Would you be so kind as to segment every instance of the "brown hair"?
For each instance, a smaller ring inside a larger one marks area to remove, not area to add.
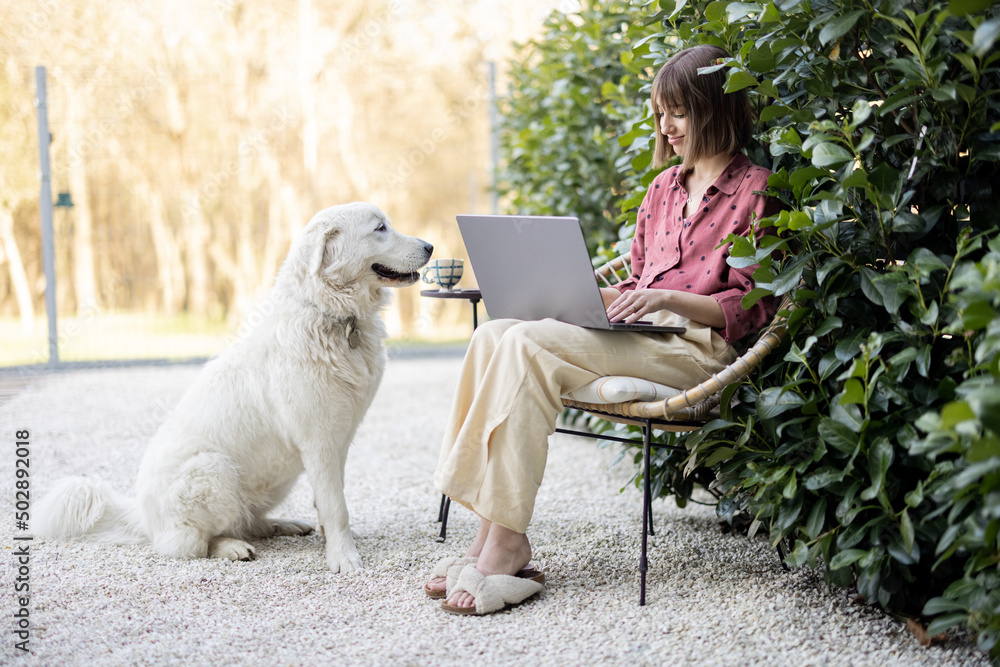
[[[745,89],[725,94],[726,68],[707,74],[699,74],[698,69],[715,65],[719,59],[731,57],[724,49],[711,45],[700,45],[679,51],[664,64],[654,78],[651,93],[655,129],[654,166],[661,167],[676,155],[660,129],[657,114],[673,108],[682,108],[687,118],[687,131],[683,161],[691,163],[718,153],[734,155],[743,149],[751,137],[753,113]]]

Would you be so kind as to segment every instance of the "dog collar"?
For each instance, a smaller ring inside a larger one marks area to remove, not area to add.
[[[359,330],[356,325],[356,317],[350,315],[345,325],[345,334],[347,337],[349,346],[351,349],[355,349],[361,344],[361,335]]]
[[[361,343],[361,334],[357,324],[357,317],[353,315],[345,317],[339,317],[331,314],[323,310],[316,304],[310,301],[303,301],[303,303],[317,310],[324,318],[344,325],[346,338],[351,349],[355,349],[359,347]]]

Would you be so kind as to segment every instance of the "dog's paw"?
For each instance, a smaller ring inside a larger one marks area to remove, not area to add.
[[[361,562],[360,557],[328,556],[327,563],[333,573],[347,573],[359,570],[361,569]]]
[[[327,556],[327,563],[333,573],[346,573],[356,571],[361,569],[361,559],[359,555],[356,551],[350,553],[345,551],[334,552],[332,553],[328,551]]]
[[[209,557],[220,558],[225,558],[234,561],[251,561],[256,559],[256,551],[250,544],[233,538],[220,537],[212,540],[209,546]]]
[[[271,529],[270,536],[304,536],[314,533],[314,527],[307,523],[295,520],[272,520],[268,523]]]

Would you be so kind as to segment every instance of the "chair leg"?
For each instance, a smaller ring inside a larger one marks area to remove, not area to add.
[[[651,501],[647,509],[648,530],[651,537],[655,537],[653,517],[652,512]]]
[[[780,541],[776,546],[777,553],[779,558],[779,562],[785,572],[791,571],[785,562],[785,556],[784,551],[782,547],[782,543]]]
[[[651,504],[650,469],[651,426],[648,422],[643,427],[643,525],[641,547],[641,553],[639,566],[640,574],[640,606],[645,606],[646,582],[646,577],[648,566],[647,553],[648,535],[651,525]]]
[[[444,520],[444,513],[446,501],[448,497],[444,494],[442,494],[439,507],[439,513],[438,517],[436,521],[440,523]]]
[[[439,512],[439,520],[441,523],[441,530],[439,536],[434,540],[437,542],[442,543],[446,540],[447,528],[447,524],[451,501],[446,495],[442,494],[442,500]]]

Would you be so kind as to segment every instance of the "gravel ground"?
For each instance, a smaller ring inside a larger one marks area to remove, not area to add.
[[[21,656],[9,631],[3,634],[0,662],[35,665],[320,665],[452,664],[609,665],[986,665],[989,661],[964,638],[924,649],[901,624],[871,608],[855,605],[840,590],[828,591],[818,573],[805,569],[785,573],[765,541],[720,533],[712,509],[695,506],[680,510],[669,500],[656,501],[647,607],[637,606],[640,496],[634,488],[619,494],[631,472],[628,462],[609,467],[615,453],[586,440],[561,435],[551,438],[550,461],[530,532],[538,565],[547,572],[548,588],[530,602],[484,619],[445,615],[420,589],[434,560],[459,553],[474,534],[475,518],[461,507],[453,510],[448,543],[435,543],[438,497],[430,485],[443,423],[460,361],[448,357],[392,359],[381,389],[356,438],[347,466],[347,493],[365,569],[339,576],[325,569],[321,537],[277,538],[258,542],[256,562],[170,561],[146,547],[31,541],[30,655]],[[30,429],[32,494],[43,493],[55,479],[70,474],[97,475],[130,493],[146,441],[199,370],[181,366],[78,371],[40,376],[0,407],[0,423],[11,453],[16,429]],[[314,520],[311,491],[304,478],[274,515]],[[5,618],[16,611],[14,558],[0,562]],[[0,499],[0,514],[13,519],[13,452],[2,458],[0,476],[9,485]],[[4,522],[4,546],[13,545],[13,520]]]

